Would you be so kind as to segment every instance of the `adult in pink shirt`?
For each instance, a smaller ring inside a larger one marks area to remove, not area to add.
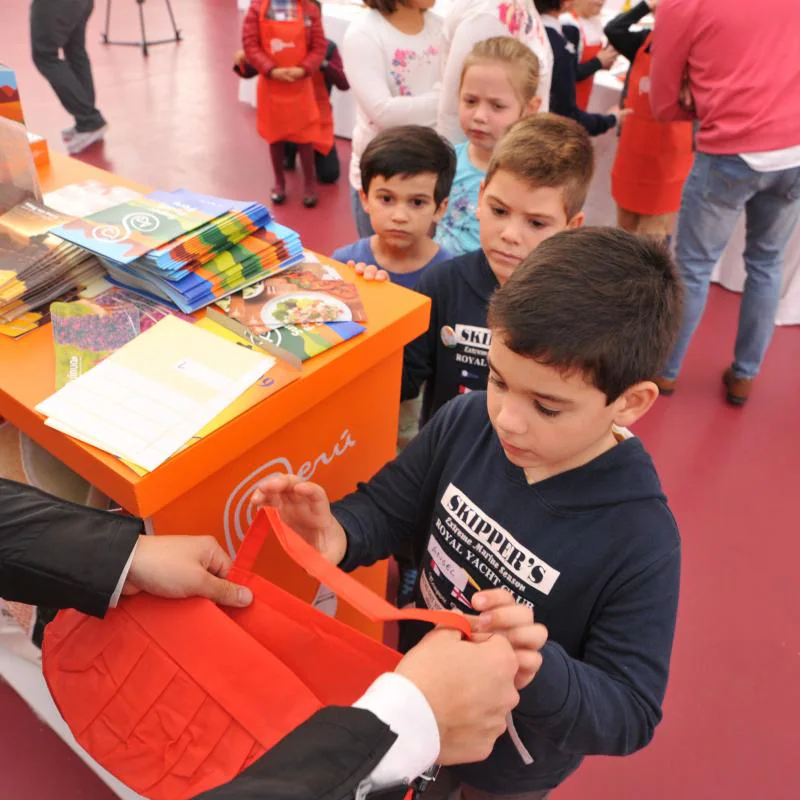
[[[650,88],[652,110],[658,120],[697,119],[699,123],[695,163],[683,190],[675,251],[686,290],[684,321],[678,341],[659,383],[664,395],[674,391],[681,363],[704,310],[711,274],[729,241],[741,212],[746,213],[746,244],[744,254],[747,277],[742,299],[733,363],[723,375],[728,401],[737,406],[746,402],[772,335],[780,295],[783,252],[800,214],[800,4],[797,0],[658,0]]]

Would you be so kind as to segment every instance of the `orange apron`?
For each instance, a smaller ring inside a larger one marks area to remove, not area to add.
[[[662,123],[655,120],[651,110],[649,90],[652,36],[651,32],[634,59],[630,73],[628,94],[624,106],[633,112],[623,120],[615,162],[611,174],[612,195],[619,207],[638,214],[657,215],[676,212],[680,206],[682,188],[693,162],[693,144],[692,123],[688,121]]]
[[[258,79],[257,100],[257,128],[260,135],[270,144],[285,141],[301,144],[313,143],[321,151],[328,152],[332,143],[332,134],[327,148],[322,132],[320,109],[315,94],[313,78],[309,76],[291,83],[274,80],[261,75]],[[290,67],[299,66],[308,53],[302,0],[297,0],[297,20],[275,20],[266,18],[271,0],[263,0],[259,14],[260,38],[262,47],[278,67]]]
[[[602,48],[602,43],[588,44],[587,38],[582,24],[580,18],[573,12],[580,33],[581,43],[580,63],[585,63],[595,58]],[[594,76],[590,76],[584,80],[576,83],[576,105],[582,110],[586,111],[588,106],[592,91],[594,80]]]

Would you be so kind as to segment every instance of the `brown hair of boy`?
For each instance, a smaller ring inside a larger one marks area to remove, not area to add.
[[[533,187],[563,188],[565,208],[568,220],[580,212],[585,202],[594,170],[594,151],[589,135],[583,127],[573,120],[550,113],[539,113],[525,117],[514,124],[498,142],[489,165],[484,185],[488,186],[497,171],[503,170],[513,174]]]
[[[450,193],[455,174],[457,163],[454,149],[450,143],[431,128],[417,125],[404,125],[386,129],[373,138],[367,146],[360,159],[360,168],[363,192],[367,195],[373,179],[378,176],[388,179],[398,175],[406,177],[432,172],[437,178],[434,190],[434,199],[437,210]]]
[[[540,65],[537,57],[530,48],[515,39],[508,37],[492,37],[476,44],[465,60],[461,75],[461,85],[469,68],[477,64],[492,63],[501,63],[506,65],[513,77],[511,83],[523,107],[527,106],[535,97],[538,89]]]
[[[567,372],[579,371],[612,402],[633,385],[657,378],[674,344],[682,314],[683,290],[669,251],[661,242],[612,228],[585,228],[562,232],[542,242],[490,300],[489,325],[511,351]]]

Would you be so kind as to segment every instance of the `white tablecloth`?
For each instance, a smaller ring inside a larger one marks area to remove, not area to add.
[[[610,172],[615,157],[618,138],[611,132],[594,139],[596,159],[595,177],[586,203],[587,223],[597,225],[616,225],[616,207],[610,192]],[[800,325],[800,225],[793,233],[786,250],[784,261],[784,276],[781,300],[776,317],[776,325]],[[744,214],[742,216],[727,247],[715,269],[711,279],[730,290],[741,292],[744,286],[745,276],[743,257],[745,234]],[[603,112],[620,101],[621,83],[606,72],[597,73],[589,109],[596,112]]]

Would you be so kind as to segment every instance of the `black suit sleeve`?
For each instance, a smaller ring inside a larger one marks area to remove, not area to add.
[[[143,527],[140,520],[108,513],[63,501],[29,486],[0,478],[0,598],[57,608],[73,607],[88,614],[102,617]]]
[[[650,31],[630,31],[630,27],[638,22],[650,12],[650,8],[647,2],[642,1],[627,12],[620,14],[614,18],[606,25],[604,32],[610,43],[619,53],[632,62],[648,35]]]
[[[358,785],[372,772],[394,743],[396,735],[370,711],[353,708],[329,707],[320,711],[286,737],[230,783],[199,796],[196,800],[353,800]],[[403,790],[392,793],[402,798]],[[392,794],[382,794],[388,800]]]

